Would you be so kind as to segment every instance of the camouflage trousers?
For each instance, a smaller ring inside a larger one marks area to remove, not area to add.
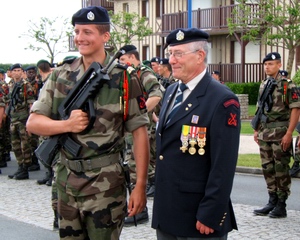
[[[126,190],[125,185],[121,185],[113,189],[89,196],[81,197],[75,197],[70,195],[58,188],[57,187],[58,199],[59,229],[60,240],[119,240],[124,223],[126,209]]]
[[[8,119],[5,119],[7,120],[2,122],[2,127],[0,129],[0,163],[2,159],[4,154],[9,154],[11,150],[11,146],[10,131],[10,127]]]
[[[133,144],[132,139],[132,135],[128,133],[125,137],[126,145],[126,152],[125,157],[128,162],[128,164],[130,172],[131,183],[134,184],[136,183],[136,165],[133,152],[134,147]],[[149,142],[150,146],[150,160],[148,168],[148,179],[154,178],[155,173],[156,157],[156,148],[155,133],[155,129],[153,133],[148,131]]]
[[[279,141],[275,142],[267,142],[259,140],[259,144],[261,161],[263,174],[267,185],[268,192],[274,192],[278,194],[279,199],[287,199],[290,194],[291,180],[289,173],[290,168],[289,165],[291,159],[292,153],[292,143],[288,150],[284,152],[281,147],[281,143]]]
[[[26,127],[25,124],[27,123],[18,121],[16,122],[11,123],[10,129],[11,135],[11,141],[12,149],[15,155],[18,165],[24,164],[26,165],[30,165],[32,161],[31,158],[32,155],[31,148],[30,138],[26,131]]]

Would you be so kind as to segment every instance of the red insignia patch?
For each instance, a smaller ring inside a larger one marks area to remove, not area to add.
[[[226,108],[232,105],[236,106],[238,109],[240,106],[240,105],[238,101],[234,99],[231,99],[227,100],[227,101],[223,103],[224,107]]]
[[[227,123],[229,126],[233,126],[236,127],[238,123],[237,118],[237,114],[233,113],[230,113],[230,115],[227,121]]]
[[[146,107],[146,101],[144,97],[145,96],[140,95],[142,96],[138,96],[137,99],[139,106],[140,109],[145,109]]]
[[[295,92],[292,93],[292,98],[293,100],[297,100],[298,98],[298,94]]]

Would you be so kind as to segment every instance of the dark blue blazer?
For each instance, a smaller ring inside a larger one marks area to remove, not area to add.
[[[168,87],[164,97],[159,119],[156,135],[157,151],[155,185],[156,186],[153,209],[152,227],[176,236],[187,237],[215,237],[222,236],[233,229],[237,229],[236,222],[230,198],[238,155],[240,131],[240,107],[237,96],[226,86],[213,79],[207,72],[203,78],[183,103],[174,117],[165,126],[166,113],[169,103],[176,93],[178,83],[173,84]],[[182,145],[180,138],[183,125],[206,127],[206,142],[204,155],[184,153],[179,149]],[[215,230],[214,234],[203,235],[195,228],[197,220]]]

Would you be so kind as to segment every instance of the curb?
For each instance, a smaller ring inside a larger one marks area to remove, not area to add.
[[[262,169],[259,168],[245,167],[236,166],[236,172],[241,173],[253,174],[257,174],[262,175]],[[300,172],[298,172],[296,176],[292,177],[293,178],[300,178]]]

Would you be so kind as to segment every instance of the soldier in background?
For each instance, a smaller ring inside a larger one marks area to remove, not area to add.
[[[31,84],[27,81],[22,78],[24,71],[21,64],[17,63],[12,66],[11,70],[13,73],[13,80],[15,81],[9,83],[9,101],[8,114],[10,117],[11,125],[10,129],[12,149],[15,155],[18,164],[18,168],[16,172],[7,176],[11,179],[22,180],[29,178],[28,168],[32,163],[32,150],[30,142],[30,138],[25,126],[29,115],[29,111],[35,99]]]
[[[159,81],[163,86],[166,89],[168,86],[176,81],[173,77],[172,74],[172,69],[170,64],[169,63],[169,59],[165,58],[161,58],[159,62],[158,73],[160,77]]]
[[[150,162],[148,176],[148,191],[149,191],[151,186],[154,186],[155,164],[156,155],[155,132],[155,124],[152,120],[152,114],[156,107],[159,103],[162,98],[163,94],[159,82],[151,68],[146,66],[141,63],[139,53],[134,45],[124,45],[121,49],[124,53],[119,59],[121,63],[126,64],[130,64],[136,69],[137,73],[147,95],[147,99],[146,103],[150,124],[148,127],[148,134],[150,142]],[[131,182],[135,186],[136,180],[136,166],[132,150],[134,147],[132,140],[132,135],[128,132],[126,138],[126,143],[127,155],[129,155],[129,163]],[[145,207],[144,211],[136,216],[137,223],[143,223],[149,221],[148,209]],[[125,225],[133,225],[134,221],[133,217],[125,217]],[[147,192],[147,196],[149,197],[154,195],[154,189],[152,188],[150,192]]]
[[[38,97],[39,90],[41,87],[41,80],[37,79],[37,67],[35,66],[29,66],[25,69],[26,75],[26,81],[27,81],[31,84],[35,99],[39,98]],[[38,160],[36,156],[34,151],[35,151],[39,144],[39,136],[35,135],[36,134],[31,134],[30,137],[30,141],[32,149],[32,162],[31,166],[28,167],[28,171],[36,171],[40,170],[40,165]]]
[[[159,57],[153,57],[150,61],[151,67],[155,74],[158,75],[159,75],[158,70],[159,63],[160,59]]]
[[[286,207],[286,201],[290,195],[291,179],[289,172],[289,165],[292,154],[292,134],[298,122],[300,110],[300,104],[298,92],[294,83],[290,80],[280,74],[280,69],[282,65],[281,60],[281,55],[277,52],[270,52],[263,60],[264,70],[268,78],[261,82],[259,93],[259,99],[266,84],[274,78],[276,82],[276,86],[271,96],[273,101],[272,108],[268,111],[263,111],[267,118],[267,123],[261,122],[254,132],[254,140],[259,144],[262,169],[266,184],[269,196],[269,201],[263,208],[254,210],[255,215],[263,216],[267,215],[272,218],[283,218],[287,216]]]

